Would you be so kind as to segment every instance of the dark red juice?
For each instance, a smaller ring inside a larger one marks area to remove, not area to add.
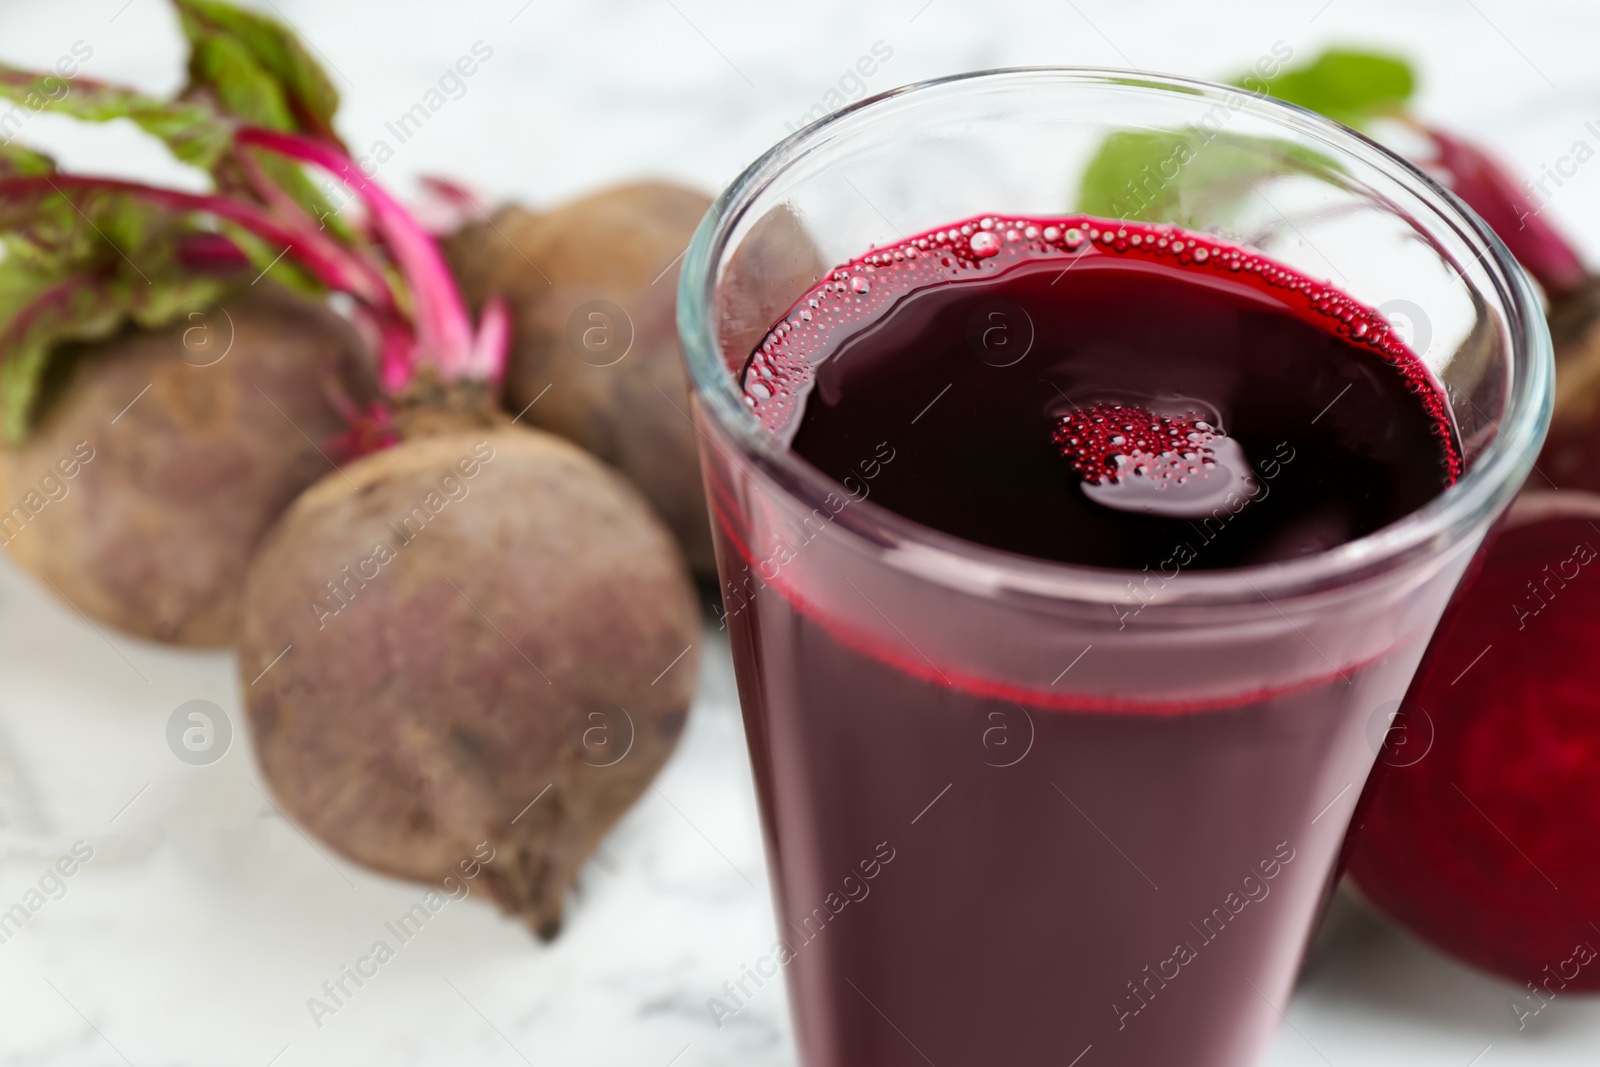
[[[1463,464],[1440,389],[1379,315],[1335,290],[1237,248],[1180,230],[1091,219],[974,218],[869,254],[831,273],[776,326],[744,370],[745,399],[767,428],[840,486],[837,500],[753,544],[735,491],[710,475],[727,615],[778,894],[781,943],[771,958],[787,966],[804,1056],[811,1067],[988,1064],[1239,1066],[1257,1054],[1276,1027],[1359,787],[1376,755],[1368,714],[1404,691],[1432,622],[1403,623],[1375,644],[1282,627],[1284,636],[1208,645],[1204,618],[1140,657],[1140,615],[1153,592],[1181,573],[1295,559],[1371,533],[1416,509],[1454,482]],[[942,596],[856,566],[821,533],[842,507],[884,508],[945,534],[1025,557],[1128,572],[1128,596],[1099,620],[1063,623],[1059,643],[1022,612],[996,610],[992,627],[978,620],[983,601]]]

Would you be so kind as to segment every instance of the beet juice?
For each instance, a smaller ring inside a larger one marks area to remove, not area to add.
[[[1378,316],[1336,292],[1250,256],[1182,233],[1077,220],[971,220],[922,251],[919,239],[844,267],[799,305],[799,326],[769,337],[745,370],[746,393],[775,432],[790,432],[792,449],[837,480],[849,477],[882,440],[897,454],[873,483],[874,502],[928,526],[984,545],[1047,560],[1132,570],[1163,565],[1214,568],[1269,562],[1328,549],[1387,525],[1429,500],[1454,480],[1461,466],[1443,396],[1428,374]]]
[[[785,966],[809,1067],[1004,1065],[1233,1067],[1250,1062],[1277,1026],[1347,821],[1373,759],[1370,713],[1405,690],[1444,593],[1389,590],[1395,605],[1364,626],[1298,624],[1263,597],[1255,632],[1219,636],[1202,610],[1178,627],[1145,611],[1181,575],[1297,560],[1380,530],[1443,492],[1464,467],[1448,407],[1436,382],[1376,312],[1329,287],[1239,248],[1178,229],[1088,218],[974,217],[870,253],[826,275],[771,331],[743,368],[744,401],[768,432],[830,480],[833,490],[808,512],[762,511],[707,457],[726,612],[777,887],[779,936],[766,967]],[[1127,592],[1100,614],[1049,613],[974,563],[961,599],[880,574],[934,573],[885,513],[925,526],[941,544],[1119,573]],[[874,571],[837,548],[836,516],[849,509],[882,561]]]

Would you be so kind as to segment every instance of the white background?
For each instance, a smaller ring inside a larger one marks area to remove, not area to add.
[[[319,1030],[304,1003],[424,892],[329,858],[271,809],[243,738],[215,765],[194,768],[173,758],[163,735],[171,710],[189,698],[213,699],[239,720],[231,657],[178,653],[95,631],[8,569],[0,569],[0,906],[9,906],[78,838],[92,842],[96,856],[0,955],[0,1061],[7,1065],[538,1064],[777,1067],[796,1063],[781,989],[772,984],[720,1032],[704,1004],[771,943],[771,917],[754,803],[724,644],[707,636],[700,698],[678,756],[584,872],[563,938],[545,948],[476,899],[451,904]],[[358,153],[367,148],[478,40],[494,49],[459,100],[450,101],[378,174],[402,193],[419,173],[451,173],[493,195],[544,207],[605,181],[656,174],[715,190],[821,100],[877,41],[893,49],[868,91],[967,69],[1016,64],[1100,64],[1221,77],[1247,66],[1281,39],[1303,58],[1334,42],[1383,46],[1414,58],[1423,76],[1419,112],[1495,146],[1524,177],[1565,156],[1600,112],[1600,10],[1582,2],[1282,0],[1254,3],[1106,0],[1043,3],[831,0],[770,4],[677,0],[277,0],[276,10],[311,40],[346,98],[338,125]],[[1600,1053],[1600,1003],[1563,996],[1518,1032],[1505,985],[1465,970],[1382,924],[1357,916],[1304,981],[1267,1063],[1345,1067],[1593,1064]],[[0,59],[47,66],[81,40],[95,50],[83,74],[165,92],[179,84],[181,46],[162,0],[0,0]],[[176,177],[131,130],[74,131],[46,116],[31,121],[23,138],[53,148],[71,167]],[[1546,209],[1600,259],[1600,165],[1569,179]]]

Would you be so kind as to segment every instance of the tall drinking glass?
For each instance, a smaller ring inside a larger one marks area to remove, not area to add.
[[[1029,69],[970,74],[884,94],[801,131],[762,156],[717,201],[688,252],[680,289],[680,326],[691,369],[726,614],[776,890],[779,941],[757,970],[785,969],[807,1067],[907,1067],[966,1064],[1233,1067],[1253,1062],[1277,1027],[1362,784],[1446,600],[1488,527],[1524,480],[1544,435],[1551,399],[1551,345],[1530,283],[1484,224],[1420,171],[1356,133],[1300,109],[1211,84],[1107,70]],[[737,374],[766,331],[827,267],[907,236],[985,212],[1034,217],[1069,212],[1082,172],[1109,135],[1133,131],[1185,137],[1195,161],[1225,148],[1249,192],[1219,199],[1177,181],[1180,167],[1128,175],[1127,195],[1151,220],[1219,234],[1405,320],[1413,348],[1445,388],[1465,455],[1464,477],[1420,509],[1368,536],[1292,562],[1170,575],[1079,567],[1020,557],[942,534],[884,510],[870,499],[871,455],[855,484],[833,482],[760,427],[743,402]]]

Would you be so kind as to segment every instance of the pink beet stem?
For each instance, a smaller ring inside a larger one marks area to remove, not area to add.
[[[474,360],[471,323],[455,283],[433,238],[384,190],[365,176],[350,158],[332,146],[298,136],[254,127],[239,129],[236,141],[320,166],[345,182],[369,204],[379,229],[389,245],[409,285],[414,303],[418,355],[433,361],[442,375],[451,381],[471,374]]]
[[[233,241],[222,233],[191,233],[178,237],[178,257],[181,264],[187,269],[199,272],[225,272],[242,270],[249,266],[249,260]]]
[[[262,239],[285,245],[318,279],[331,288],[348,293],[380,309],[394,311],[393,295],[386,285],[374,286],[374,273],[352,255],[314,231],[304,232],[282,225],[269,214],[250,204],[215,195],[193,194],[116,179],[57,173],[53,174],[0,179],[0,200],[55,192],[65,196],[68,189],[131,195],[168,208],[207,213],[235,222]]]
[[[485,205],[482,199],[473,191],[452,179],[438,176],[425,175],[419,179],[420,183],[435,197],[450,204],[478,211],[484,210]]]
[[[467,373],[497,385],[503,379],[510,332],[510,319],[507,305],[503,298],[496,296],[486,301],[480,316],[478,332],[474,340]]]
[[[247,152],[233,153],[252,189],[262,200],[271,212],[283,219],[308,226],[314,221],[299,203],[280,186],[266,175],[257,159]],[[321,220],[316,220],[320,228]]]
[[[393,319],[380,321],[380,376],[383,389],[390,395],[398,393],[409,383],[414,372],[413,357],[416,340],[404,324]]]

